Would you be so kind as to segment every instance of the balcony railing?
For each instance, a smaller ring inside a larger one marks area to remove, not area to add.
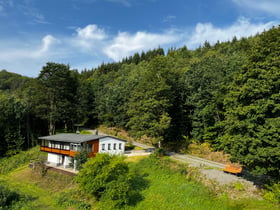
[[[53,148],[45,146],[40,146],[40,151],[48,152],[52,153],[59,154],[67,155],[73,157],[77,154],[81,152],[71,150],[67,150],[55,148]],[[90,157],[95,157],[96,155],[97,154],[93,152],[89,152],[88,155]]]
[[[74,151],[61,149],[48,147],[46,146],[40,146],[40,151],[50,152],[53,153],[66,155],[74,157],[73,156],[77,153]]]

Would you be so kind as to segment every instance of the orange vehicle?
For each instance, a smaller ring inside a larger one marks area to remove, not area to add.
[[[242,173],[242,167],[237,165],[230,164],[226,164],[225,168],[222,170],[225,172],[234,174],[238,175]]]

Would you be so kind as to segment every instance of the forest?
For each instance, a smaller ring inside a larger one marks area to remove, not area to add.
[[[5,70],[0,71],[0,156],[11,156],[38,144],[38,136],[53,134],[58,130],[73,131],[75,123],[88,127],[95,127],[102,125],[115,127],[127,130],[131,136],[161,147],[175,151],[182,147],[187,147],[189,143],[194,141],[200,143],[207,142],[215,149],[231,155],[232,160],[241,164],[253,173],[260,175],[268,175],[276,180],[280,180],[280,27],[275,27],[269,30],[252,37],[239,39],[235,37],[227,42],[218,42],[212,45],[206,41],[204,45],[194,50],[189,50],[186,45],[181,48],[171,48],[166,52],[161,48],[135,54],[119,62],[103,63],[98,68],[86,69],[80,72],[66,64],[48,62],[41,69],[36,78],[31,78],[9,72]]]

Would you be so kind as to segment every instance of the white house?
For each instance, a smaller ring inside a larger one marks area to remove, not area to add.
[[[90,135],[74,134],[64,133],[55,135],[39,137],[41,143],[40,150],[48,153],[48,157],[47,161],[58,166],[61,165],[65,167],[70,167],[70,163],[71,163],[74,156],[78,153],[82,151],[83,149],[87,151],[89,157],[94,157],[98,153],[106,153],[119,155],[124,154],[125,146],[126,141],[115,137],[110,136],[94,135]]]

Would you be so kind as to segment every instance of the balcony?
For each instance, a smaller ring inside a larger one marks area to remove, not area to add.
[[[53,148],[45,146],[40,146],[40,151],[48,152],[58,154],[67,155],[73,157],[74,157],[77,152],[78,151],[67,150],[55,148]]]

